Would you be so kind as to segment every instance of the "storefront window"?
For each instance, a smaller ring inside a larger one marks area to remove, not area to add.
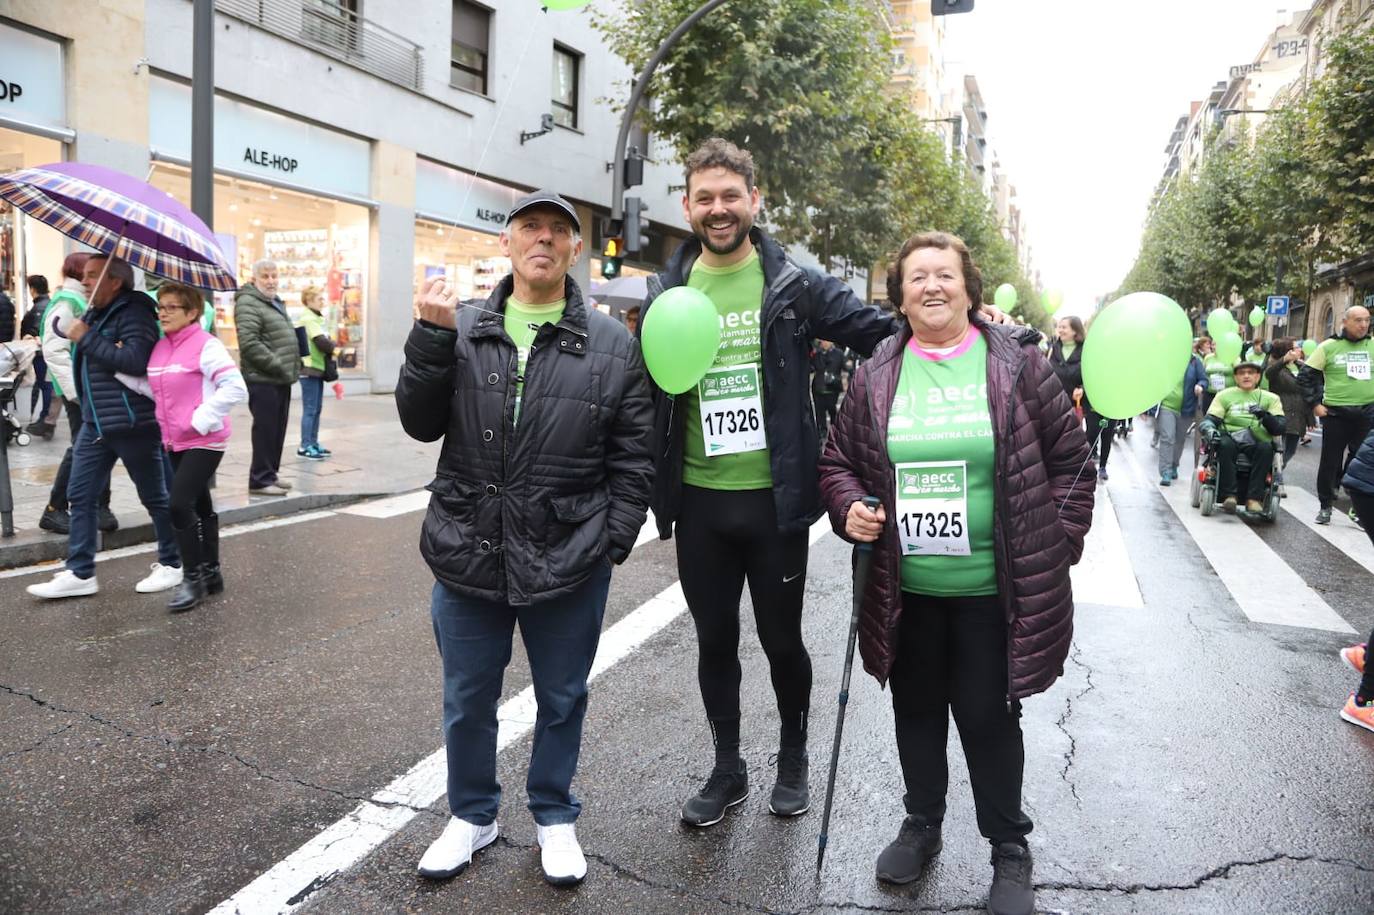
[[[215,176],[215,235],[235,268],[241,285],[251,280],[253,263],[264,258],[277,262],[280,278],[279,293],[294,323],[302,318],[301,292],[310,286],[318,287],[324,295],[326,324],[338,343],[338,367],[344,372],[365,370],[365,333],[369,214],[365,207],[219,175]],[[186,168],[158,163],[151,183],[185,203],[190,201],[190,174]],[[232,349],[238,348],[233,318],[233,293],[216,294],[216,328],[223,342]]]
[[[414,286],[417,296],[428,280],[442,275],[459,293],[463,299],[486,299],[511,268],[509,259],[501,255],[497,236],[425,220],[417,220],[415,227],[415,267]]]
[[[44,275],[53,289],[61,285],[61,265],[69,246],[61,234],[36,220],[27,217],[4,201],[0,199],[0,287],[10,298],[20,314],[30,305],[25,277],[29,275]],[[63,160],[61,142],[8,129],[0,128],[0,173]]]

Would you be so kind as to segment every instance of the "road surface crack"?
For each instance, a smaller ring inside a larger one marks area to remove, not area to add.
[[[1075,782],[1070,773],[1074,765],[1077,750],[1076,739],[1066,726],[1073,713],[1075,703],[1094,690],[1093,669],[1081,659],[1081,650],[1076,643],[1072,649],[1069,659],[1086,673],[1086,686],[1068,698],[1063,712],[1055,723],[1057,727],[1069,741],[1069,746],[1063,757],[1064,763],[1060,772],[1061,778],[1067,785],[1078,809],[1082,810],[1082,802]]]
[[[1141,893],[1189,891],[1199,889],[1212,881],[1229,879],[1235,870],[1260,867],[1280,862],[1305,863],[1312,862],[1352,868],[1365,873],[1374,873],[1374,867],[1370,867],[1349,859],[1324,857],[1316,855],[1296,855],[1285,853],[1276,853],[1259,859],[1232,861],[1215,867],[1188,883],[1167,884],[1133,883],[1129,884],[1049,882],[1036,884],[1036,890],[1092,892],[1132,895]]]
[[[81,716],[101,726],[115,731],[127,738],[156,744],[174,752],[194,752],[229,759],[248,769],[261,778],[280,784],[289,784],[359,803],[365,802],[381,808],[405,808],[420,813],[428,812],[426,808],[395,801],[383,801],[370,797],[357,795],[288,775],[280,777],[269,772],[260,764],[239,754],[216,747],[179,741],[160,735],[142,735],[116,722],[94,713],[64,707],[39,697],[28,691],[0,684],[0,689],[12,695],[28,699],[42,708],[56,713]],[[43,741],[75,725],[69,723],[66,727],[47,735]],[[32,748],[20,752],[29,752]]]
[[[2,754],[0,754],[0,761],[6,760],[16,756],[27,754],[39,749],[48,741],[52,738],[72,729],[75,725],[71,723],[67,723],[56,729],[48,733],[29,746]]]

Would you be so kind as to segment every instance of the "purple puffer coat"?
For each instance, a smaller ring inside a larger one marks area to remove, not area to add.
[[[1027,328],[977,324],[988,345],[987,391],[994,430],[996,470],[994,525],[997,578],[1008,624],[1009,702],[1046,690],[1061,674],[1071,644],[1073,607],[1069,569],[1080,557],[1092,517],[1096,470],[1089,458],[1089,445],[1057,376],[1035,346],[1039,334]],[[882,342],[855,375],[823,453],[820,470],[821,493],[835,531],[845,538],[845,520],[852,503],[871,493],[886,507],[887,523],[878,540],[862,606],[859,645],[865,669],[885,685],[895,659],[902,610],[899,542],[894,524],[895,472],[887,453],[888,418],[911,328]]]

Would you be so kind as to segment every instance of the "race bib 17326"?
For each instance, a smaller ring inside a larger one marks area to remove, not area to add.
[[[760,372],[757,363],[710,369],[702,379],[698,387],[702,432],[705,455],[711,457],[763,450],[767,446],[762,414]]]

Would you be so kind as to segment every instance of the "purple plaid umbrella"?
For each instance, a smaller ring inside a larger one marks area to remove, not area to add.
[[[165,192],[124,173],[94,165],[72,162],[58,162],[0,175],[0,196],[24,213],[78,241],[136,265],[146,272],[197,287],[231,292],[238,287],[234,271],[203,221]]]

